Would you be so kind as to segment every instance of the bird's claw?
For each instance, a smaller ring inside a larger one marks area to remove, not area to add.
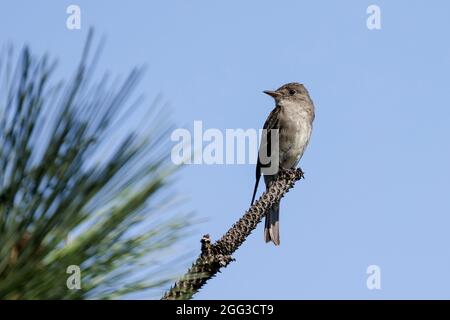
[[[304,175],[304,171],[300,168],[298,168],[299,170],[300,179],[304,179],[306,177]]]

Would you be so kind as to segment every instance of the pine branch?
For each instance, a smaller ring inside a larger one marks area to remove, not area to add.
[[[195,262],[183,277],[170,289],[163,295],[162,300],[176,300],[191,299],[207,281],[213,277],[231,262],[235,260],[232,255],[247,238],[266,214],[273,204],[277,203],[294,185],[296,181],[300,180],[303,176],[303,172],[299,169],[288,169],[280,172],[278,177],[262,195],[240,219],[226,232],[224,236],[213,244],[208,234],[203,236],[201,240],[201,253]]]
[[[194,222],[192,214],[180,214],[175,206],[182,203],[174,198],[170,186],[177,168],[170,161],[171,142],[168,138],[173,127],[161,97],[145,108],[136,89],[145,69],[135,68],[122,80],[96,74],[95,67],[99,62],[100,45],[94,45],[92,29],[89,34],[78,66],[68,80],[55,79],[56,60],[36,55],[26,47],[18,56],[12,49],[0,50],[0,300],[15,299],[39,299],[43,300],[68,299],[108,299],[129,298],[143,294],[151,296],[172,279],[172,275],[184,257],[178,257],[162,262],[161,257],[184,236]],[[80,289],[72,289],[67,286],[70,275],[67,271],[69,266],[79,266]]]

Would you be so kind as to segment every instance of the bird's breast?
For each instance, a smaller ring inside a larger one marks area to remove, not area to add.
[[[291,168],[296,166],[302,156],[307,145],[308,145],[312,129],[312,122],[308,113],[298,109],[299,108],[293,109],[286,108],[282,113],[280,120],[279,145],[280,157],[280,165],[284,168]]]

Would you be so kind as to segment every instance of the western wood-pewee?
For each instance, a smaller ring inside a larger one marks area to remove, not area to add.
[[[276,105],[265,122],[258,158],[256,169],[256,180],[252,200],[253,204],[261,174],[264,174],[264,179],[267,189],[270,184],[277,176],[278,169],[289,169],[297,166],[309,142],[312,130],[312,125],[315,115],[314,106],[307,90],[303,84],[295,83],[289,83],[284,85],[275,91],[263,91],[267,94],[274,98]],[[266,216],[265,223],[265,242],[271,241],[276,245],[280,245],[279,226],[279,202],[270,209]],[[275,170],[269,169],[275,165]]]

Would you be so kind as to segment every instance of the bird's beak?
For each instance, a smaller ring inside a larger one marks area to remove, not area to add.
[[[281,94],[275,91],[265,90],[267,91],[262,91],[266,94],[274,98],[276,98],[280,96]]]

